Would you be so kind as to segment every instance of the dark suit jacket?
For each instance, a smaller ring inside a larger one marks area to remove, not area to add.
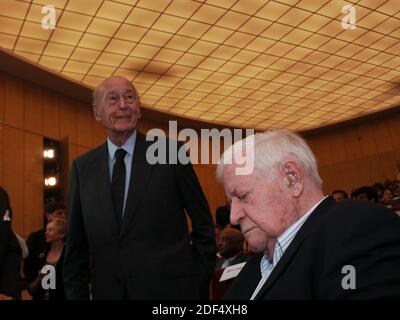
[[[229,266],[230,266],[241,263],[246,261],[251,257],[244,255],[246,254],[240,254],[232,260],[229,264]],[[217,259],[215,268],[217,269],[222,267],[223,262],[224,264],[225,259],[223,258],[219,259]]]
[[[18,241],[16,237],[11,228],[10,222],[6,221],[0,221],[0,293],[10,296],[14,299],[20,299],[20,274],[19,274],[22,252]]]
[[[223,228],[225,228],[226,225],[230,224],[230,209],[226,204],[225,206],[221,206],[217,208],[215,217],[216,219],[216,224]]]
[[[92,298],[97,299],[198,299],[207,294],[209,282],[215,263],[215,240],[212,220],[208,205],[196,176],[191,165],[174,164],[164,165],[150,165],[146,160],[146,151],[152,142],[147,142],[144,135],[138,132],[134,150],[129,188],[125,211],[120,232],[118,232],[116,220],[112,205],[108,161],[107,143],[73,161],[68,201],[68,231],[64,264],[64,284],[68,299],[85,299],[89,297],[88,285],[90,281]],[[192,221],[192,232],[189,236],[185,210]]]
[[[29,253],[24,261],[23,265],[23,269],[25,276],[25,278],[28,284],[32,283],[37,277],[38,271],[42,268],[43,264],[42,260],[45,256],[49,248],[49,244],[46,243],[45,234],[45,229],[41,229],[30,234],[27,240],[27,244]]]
[[[365,201],[354,201],[348,200],[337,203],[331,197],[323,201],[308,218],[295,237],[262,288],[256,296],[256,300],[265,299],[362,299],[389,298],[400,298],[400,219],[394,213],[380,205],[372,204]],[[252,257],[247,263],[228,291],[224,298],[249,300],[260,280],[260,261],[263,254],[259,254]],[[347,283],[349,272],[341,269],[348,264],[354,266],[356,274],[356,289],[343,289],[342,280]]]
[[[56,282],[56,289],[50,289],[46,292],[42,287],[38,288],[37,292],[34,293],[30,292],[32,296],[32,300],[44,300],[59,301],[66,300],[66,297],[63,282],[63,262],[65,254],[65,246],[59,260],[55,266]],[[36,272],[36,278],[38,273],[46,264],[47,257],[50,250],[50,245],[46,245],[39,256],[38,263],[38,268]]]

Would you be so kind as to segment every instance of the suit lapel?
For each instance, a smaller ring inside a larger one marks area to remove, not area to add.
[[[251,297],[254,291],[261,279],[260,262],[263,254],[256,254],[247,261],[244,267],[232,284],[224,298],[228,300],[250,300]]]
[[[121,230],[121,236],[126,232],[127,227],[132,221],[136,215],[137,211],[136,209],[138,204],[147,185],[153,168],[146,160],[147,142],[144,135],[138,132],[137,134],[132,160],[131,174],[130,176],[128,194],[124,214]]]
[[[315,224],[320,216],[328,211],[329,207],[335,204],[335,200],[329,196],[327,199],[323,200],[309,217],[300,229],[287,249],[283,255],[275,268],[255,298],[256,301],[261,298],[271,287],[279,278],[282,274],[293,257],[303,242],[309,234],[309,232]]]
[[[118,229],[115,216],[114,209],[112,203],[109,168],[108,159],[109,157],[107,143],[105,143],[101,148],[99,152],[98,157],[95,161],[96,170],[92,171],[96,174],[97,186],[94,186],[95,188],[100,187],[99,195],[99,199],[101,211],[105,212],[105,217],[107,222],[111,229],[113,237],[118,238]]]

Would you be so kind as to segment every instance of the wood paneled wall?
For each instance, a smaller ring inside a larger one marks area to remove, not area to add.
[[[42,153],[44,137],[59,140],[69,137],[71,160],[76,157],[101,144],[105,140],[106,134],[102,126],[93,119],[91,108],[88,104],[48,90],[5,73],[0,73],[0,183],[9,193],[14,213],[14,227],[17,232],[26,237],[29,233],[41,227],[43,207],[43,172]],[[388,116],[378,116],[373,120],[353,126],[349,126],[316,135],[308,135],[307,139],[316,155],[324,183],[324,191],[329,194],[333,189],[340,188],[350,191],[354,187],[394,178],[396,171],[396,161],[400,161],[400,114]],[[215,165],[193,165],[209,202],[213,215],[218,207],[226,202],[222,186],[215,182]],[[167,131],[167,125],[148,119],[142,119],[138,128],[144,133],[155,126]]]
[[[372,120],[365,121],[354,125],[336,129],[314,135],[306,136],[307,139],[317,158],[321,177],[324,181],[324,193],[330,193],[336,189],[343,189],[350,193],[352,189],[365,185],[371,185],[376,182],[383,182],[387,179],[393,180],[396,176],[397,172],[396,162],[400,162],[400,111],[393,114],[384,116],[378,115]]]

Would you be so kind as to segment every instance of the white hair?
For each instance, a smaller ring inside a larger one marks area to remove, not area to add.
[[[95,88],[93,92],[93,96],[92,105],[97,107],[101,106],[102,102],[102,97],[103,99],[105,89],[104,88],[103,81],[100,85]]]
[[[296,133],[288,130],[271,130],[263,133],[259,133],[237,142],[226,150],[223,154],[217,168],[217,177],[218,181],[223,182],[223,175],[224,165],[231,163],[238,155],[239,150],[242,154],[244,145],[246,150],[254,144],[254,167],[258,174],[262,175],[267,177],[270,169],[281,164],[283,160],[288,159],[293,160],[303,168],[305,176],[311,177],[309,178],[320,187],[322,186],[322,180],[319,175],[315,156],[303,138]],[[250,154],[246,151],[246,157]]]

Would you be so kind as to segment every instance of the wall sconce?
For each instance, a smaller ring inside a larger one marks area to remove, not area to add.
[[[44,158],[49,159],[53,159],[55,156],[55,150],[50,148],[49,149],[45,149],[43,153],[44,157]]]
[[[44,182],[45,184],[45,186],[49,187],[53,187],[57,185],[57,178],[54,176],[49,177],[45,178]]]

